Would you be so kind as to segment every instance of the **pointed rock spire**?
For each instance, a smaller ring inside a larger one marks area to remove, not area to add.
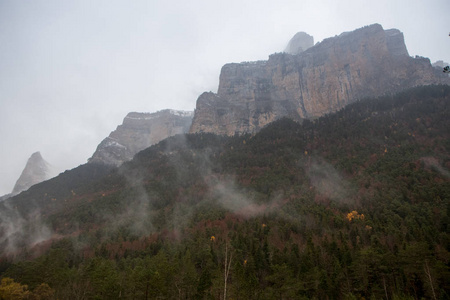
[[[44,160],[39,152],[34,152],[28,160],[26,165],[21,175],[17,181],[13,189],[12,194],[14,195],[26,190],[31,187],[31,186],[46,180],[50,178],[50,165]]]

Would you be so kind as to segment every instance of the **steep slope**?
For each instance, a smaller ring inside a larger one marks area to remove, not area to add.
[[[16,182],[11,195],[15,195],[30,188],[32,186],[48,179],[51,177],[51,168],[49,164],[44,160],[39,152],[34,152],[28,160],[26,165],[20,176]]]
[[[272,54],[267,61],[226,64],[221,71],[218,93],[204,93],[198,98],[194,117],[190,132],[209,132],[228,135],[256,132],[269,123],[282,117],[289,117],[295,120],[314,118],[333,112],[359,99],[395,93],[413,86],[443,83],[450,84],[450,79],[432,67],[428,59],[409,57],[404,41],[403,34],[397,29],[383,30],[382,26],[375,24],[325,40],[296,55],[284,53]]]
[[[142,151],[118,169],[103,170],[99,176],[75,187],[72,181],[102,170],[88,164],[33,187],[0,206],[2,234],[6,231],[4,207],[14,204],[19,208],[29,203],[24,197],[38,201],[57,186],[66,191],[41,203],[40,223],[35,212],[22,213],[22,232],[40,233],[49,240],[35,244],[31,251],[25,251],[27,242],[17,234],[8,240],[23,254],[21,262],[0,264],[0,276],[14,279],[33,288],[44,282],[54,289],[57,299],[74,299],[81,291],[88,298],[114,299],[119,298],[219,298],[223,295],[224,263],[227,257],[231,261],[227,294],[232,298],[249,299],[288,299],[409,298],[445,298],[450,292],[448,281],[450,170],[450,117],[450,87],[446,86],[418,87],[396,95],[354,103],[337,112],[300,124],[284,118],[272,123],[256,134],[227,137],[206,133],[174,136]],[[39,253],[46,253],[37,259],[28,260]],[[3,238],[0,249],[14,249],[5,247]],[[32,226],[26,225],[33,216]]]
[[[423,157],[435,157],[434,163],[429,163],[434,160],[425,159],[421,167],[435,168],[445,178],[449,164],[448,133],[449,120],[450,86],[416,88],[396,96],[355,103],[335,114],[322,117],[314,121],[305,120],[302,125],[283,119],[271,125],[252,137],[248,135],[229,137],[203,133],[184,135],[169,138],[140,152],[130,161],[125,163],[118,169],[100,164],[87,164],[61,174],[53,179],[34,186],[29,190],[5,202],[5,207],[13,203],[23,217],[34,214],[33,208],[54,216],[53,230],[66,234],[74,228],[79,229],[101,224],[107,219],[98,216],[126,212],[132,205],[144,201],[145,210],[158,209],[179,201],[187,201],[193,204],[208,196],[204,191],[211,188],[211,181],[225,179],[228,175],[234,177],[238,184],[255,191],[265,198],[278,191],[296,192],[290,189],[299,184],[309,190],[310,184],[305,170],[313,157],[319,162],[325,160],[349,176],[359,177],[371,166],[377,165],[378,161],[398,154],[400,150],[410,151],[419,160]],[[106,209],[102,206],[112,205],[112,210]],[[364,179],[368,180],[372,174],[366,174]],[[391,170],[378,170],[374,172],[385,172]],[[135,216],[130,212],[130,221]],[[141,209],[132,213],[143,213]],[[371,182],[378,180],[372,177]]]
[[[138,152],[168,137],[178,134],[187,133],[192,122],[193,113],[189,112],[172,110],[167,109],[154,113],[140,113],[134,112],[130,113],[125,117],[122,125],[121,125],[99,144],[96,151],[89,160],[90,163],[104,163],[118,166],[124,162],[130,160]]]

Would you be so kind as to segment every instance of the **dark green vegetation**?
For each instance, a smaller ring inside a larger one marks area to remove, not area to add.
[[[130,162],[115,170],[93,165],[81,166],[12,199],[3,205],[2,217],[20,219],[20,232],[12,232],[3,220],[1,230],[10,237],[0,239],[5,255],[0,267],[1,277],[10,278],[34,291],[43,286],[48,294],[59,299],[222,299],[225,293],[231,299],[416,299],[448,299],[450,295],[449,269],[450,247],[450,86],[418,87],[396,96],[358,102],[334,114],[301,124],[285,119],[272,123],[254,136],[221,137],[210,134],[197,134],[172,137],[141,152]],[[31,212],[39,206],[39,214]]]

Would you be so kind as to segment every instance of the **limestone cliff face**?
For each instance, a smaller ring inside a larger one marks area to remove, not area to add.
[[[18,194],[23,191],[28,190],[32,186],[36,184],[44,181],[50,178],[52,174],[50,165],[44,160],[39,152],[34,152],[28,160],[26,165],[15,185],[11,194],[9,195],[12,196]]]
[[[130,113],[125,117],[122,125],[121,125],[100,143],[92,157],[89,159],[89,163],[104,163],[118,166],[124,162],[132,159],[136,153],[173,135],[187,133],[192,122],[193,112],[189,112],[172,110],[167,109],[154,113],[140,113],[134,112]]]
[[[413,58],[409,56],[404,41],[403,34],[397,29],[384,30],[381,25],[375,24],[351,32],[347,32],[333,38],[329,38],[299,54],[280,53],[271,55],[267,61],[260,61],[251,63],[227,64],[221,70],[218,93],[204,93],[198,98],[194,117],[190,132],[210,132],[227,135],[257,132],[260,128],[277,119],[286,116],[296,120],[318,117],[328,113],[334,112],[359,99],[393,93],[415,86],[441,83],[450,84],[450,80],[432,67],[429,60],[425,58]]]

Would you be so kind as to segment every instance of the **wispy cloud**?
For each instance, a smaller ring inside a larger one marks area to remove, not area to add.
[[[342,202],[346,202],[350,195],[350,185],[340,174],[334,167],[323,159],[318,157],[313,157],[308,165],[307,164],[306,173],[310,180],[312,186],[322,195],[332,200]]]

